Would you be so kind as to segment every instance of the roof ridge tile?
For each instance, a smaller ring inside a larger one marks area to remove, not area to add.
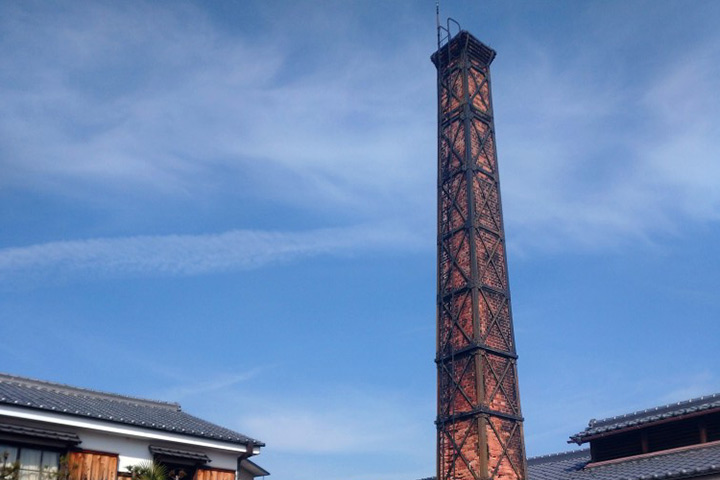
[[[0,403],[25,408],[112,422],[148,429],[170,432],[176,432],[182,435],[203,438],[244,445],[252,444],[259,447],[265,446],[262,442],[222,426],[184,412],[177,403],[165,402],[85,389],[77,387],[0,373]]]
[[[685,414],[716,408],[720,408],[720,392],[715,394],[705,395],[684,401],[676,402],[640,410],[625,414],[605,418],[600,420],[592,419],[588,422],[588,426],[580,432],[571,436],[569,442],[583,443],[587,437],[597,434],[665,419],[681,416]]]
[[[86,397],[117,401],[127,403],[136,404],[140,404],[149,406],[181,411],[181,405],[177,403],[118,394],[97,390],[73,386],[65,384],[6,374],[0,372],[0,383],[7,382],[15,383],[30,388],[41,390],[49,390],[58,393],[66,394],[81,397]]]
[[[526,458],[528,462],[537,462],[541,460],[545,460],[563,458],[569,458],[580,457],[586,455],[590,453],[590,448],[585,448],[581,449],[578,449],[541,455]]]
[[[612,421],[624,419],[635,416],[668,409],[672,407],[683,407],[690,404],[701,402],[711,399],[716,399],[720,400],[720,393],[715,393],[715,394],[699,396],[691,399],[677,402],[673,402],[666,404],[639,410],[632,412],[615,416],[607,417],[602,419],[596,420],[595,419],[591,420],[595,426]]]

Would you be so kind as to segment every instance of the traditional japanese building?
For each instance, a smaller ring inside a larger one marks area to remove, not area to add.
[[[59,479],[58,470],[65,468],[70,480],[116,480],[120,477],[131,477],[129,468],[151,462],[163,465],[175,480],[248,480],[270,474],[249,458],[259,454],[264,444],[255,439],[183,412],[179,404],[126,396],[4,374],[0,374],[0,462],[5,470],[15,465],[18,480],[40,480]]]
[[[641,480],[701,478],[708,480],[720,479],[720,394],[716,394],[600,420],[591,420],[586,429],[570,437],[569,442],[590,446],[580,450],[528,459],[529,480]]]

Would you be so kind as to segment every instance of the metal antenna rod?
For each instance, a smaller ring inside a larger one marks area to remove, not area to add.
[[[436,24],[437,40],[438,50],[440,47],[441,38],[440,27],[440,0],[436,0]]]

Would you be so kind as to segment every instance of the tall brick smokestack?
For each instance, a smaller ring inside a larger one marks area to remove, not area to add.
[[[465,31],[461,31],[432,54],[432,60],[438,71],[438,258],[437,329],[438,403],[437,430],[438,480],[526,479],[526,466],[516,364],[516,353],[509,293],[504,229],[499,186],[489,67],[497,53]]]

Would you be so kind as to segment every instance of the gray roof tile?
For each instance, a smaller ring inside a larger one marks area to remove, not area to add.
[[[585,468],[591,457],[588,449],[528,459],[528,480],[671,480],[704,476],[720,473],[720,443],[698,447],[614,461]]]
[[[585,442],[587,438],[595,435],[667,419],[703,411],[707,411],[720,408],[720,393],[666,405],[600,420],[591,420],[586,429],[570,437],[570,441],[580,444]]]
[[[0,433],[5,433],[13,435],[18,435],[28,437],[40,438],[59,441],[71,444],[79,444],[80,440],[77,434],[61,431],[32,427],[28,427],[14,424],[0,423]]]
[[[106,421],[162,431],[244,445],[253,442],[254,445],[263,446],[261,442],[229,429],[219,426],[183,412],[179,404],[138,398],[102,392],[60,384],[4,374],[0,374],[0,404],[11,405]]]
[[[157,455],[187,459],[204,463],[208,463],[212,460],[204,453],[186,450],[176,449],[153,445],[150,445],[149,449],[152,454]]]
[[[707,444],[709,445],[639,457],[629,458],[586,467],[591,458],[589,448],[562,453],[536,457],[528,459],[528,480],[676,480],[699,477],[720,473],[720,444]],[[436,477],[428,477],[421,480],[435,480]]]

